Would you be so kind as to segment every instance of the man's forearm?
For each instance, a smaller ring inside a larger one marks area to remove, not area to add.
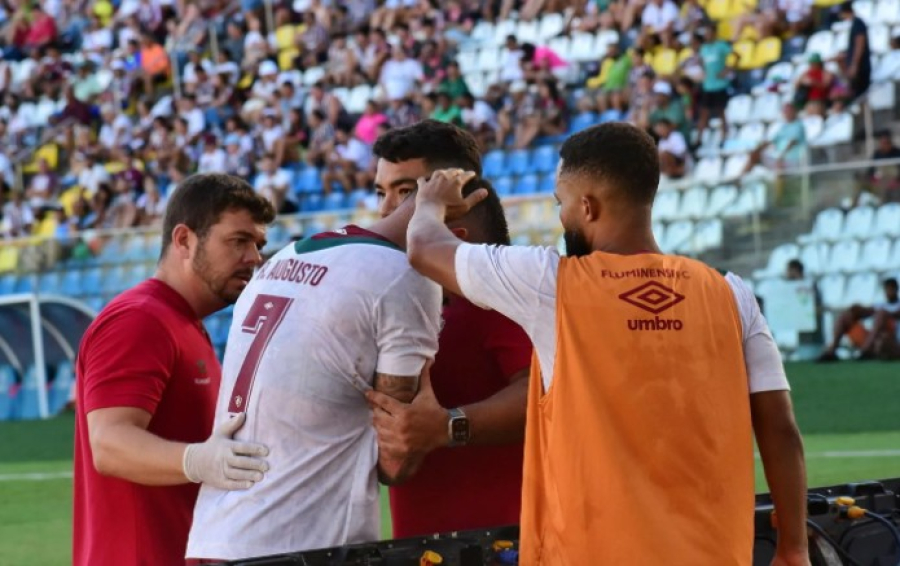
[[[410,261],[413,266],[426,260],[431,246],[440,241],[448,239],[455,239],[452,233],[446,226],[444,222],[446,207],[437,203],[417,203],[415,211],[410,220],[407,233],[407,251]]]
[[[788,401],[788,413],[781,419],[771,413],[760,415],[754,414],[754,429],[768,484],[778,520],[778,546],[780,550],[789,551],[806,549],[808,545],[806,520],[807,514],[807,489],[805,463],[801,436],[792,415]],[[752,396],[775,394],[771,392]]]
[[[462,407],[469,421],[471,439],[469,444],[478,445],[505,444],[523,441],[524,435],[528,387],[528,377],[517,379],[508,386],[485,400]]]
[[[183,457],[187,444],[163,439],[139,427],[129,424],[111,424],[92,431],[91,438],[94,465],[99,473],[145,485],[156,486],[165,486],[189,483],[183,471]]]

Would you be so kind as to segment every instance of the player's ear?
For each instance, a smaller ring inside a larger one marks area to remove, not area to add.
[[[196,235],[189,227],[184,224],[177,224],[173,229],[172,234],[171,245],[172,251],[177,254],[179,258],[186,259],[190,257],[192,248],[197,239]]]

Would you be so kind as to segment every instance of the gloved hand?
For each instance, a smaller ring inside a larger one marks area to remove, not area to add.
[[[268,449],[263,445],[232,440],[234,433],[242,427],[246,417],[246,413],[241,413],[221,424],[213,433],[207,441],[188,445],[183,455],[183,468],[185,476],[192,482],[206,484],[224,490],[247,490],[255,483],[263,479],[263,473],[268,470],[268,463],[260,457],[268,455]]]

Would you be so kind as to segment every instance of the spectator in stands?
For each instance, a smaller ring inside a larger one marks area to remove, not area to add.
[[[389,100],[410,96],[423,77],[422,65],[416,60],[409,58],[405,50],[399,46],[394,46],[392,58],[384,63],[380,73],[379,84]]]
[[[378,127],[388,121],[388,117],[381,111],[375,101],[369,100],[366,104],[365,109],[356,124],[355,129],[355,136],[364,143],[371,146],[375,143],[378,133]]]
[[[283,138],[284,130],[280,122],[278,112],[273,109],[268,108],[262,112],[262,124],[258,131],[258,137],[259,145],[265,153],[274,153],[279,142]]]
[[[120,176],[114,178],[112,187],[113,197],[110,203],[108,215],[110,225],[116,229],[125,229],[135,226],[137,219],[137,210],[135,206],[135,197],[126,179]]]
[[[198,107],[195,96],[189,93],[184,93],[178,102],[179,117],[183,119],[187,124],[187,129],[188,143],[193,143],[197,141],[199,137],[206,129],[206,119],[204,111]]]
[[[520,62],[523,68],[525,79],[536,82],[551,78],[562,78],[565,70],[569,64],[548,46],[536,46],[530,43],[526,43],[521,45],[522,55]]]
[[[649,129],[650,125],[649,120],[650,114],[655,106],[654,96],[656,96],[653,91],[655,75],[652,70],[648,69],[639,77],[636,86],[631,90],[628,110],[627,121],[643,129]]]
[[[651,128],[655,127],[656,123],[663,119],[667,119],[682,136],[686,140],[687,138],[689,125],[682,101],[674,94],[671,83],[664,81],[657,81],[653,87],[655,105],[650,113],[648,120]]]
[[[42,158],[38,160],[38,172],[30,178],[26,194],[29,204],[33,209],[39,209],[45,206],[52,204],[52,200],[56,195],[59,187],[57,177],[50,168],[46,159]]]
[[[391,128],[400,128],[409,126],[419,121],[421,116],[417,107],[412,101],[405,97],[390,99],[389,106],[386,112],[388,119],[388,123]]]
[[[701,27],[713,25],[713,23],[702,6],[699,0],[685,0],[681,6],[679,12],[679,17],[675,24],[675,31],[679,34],[688,34],[692,37]]]
[[[287,214],[296,212],[298,208],[294,197],[290,190],[291,179],[289,173],[277,166],[274,155],[265,153],[259,165],[259,171],[254,182],[254,190],[270,202],[278,214]]]
[[[308,120],[314,111],[319,110],[325,115],[328,122],[334,127],[346,118],[346,112],[340,100],[334,95],[327,91],[325,84],[320,81],[313,85],[305,102],[304,109]]]
[[[446,64],[446,75],[439,85],[438,90],[439,92],[447,94],[450,98],[454,100],[461,96],[470,92],[464,77],[463,77],[458,64],[454,61]]]
[[[535,96],[530,93],[527,83],[523,81],[516,81],[509,86],[509,95],[505,101],[502,109],[498,114],[498,125],[495,142],[497,147],[502,148],[506,146],[506,140],[510,135],[519,133],[521,127],[529,116],[533,116],[537,111],[537,101]],[[516,135],[514,143],[518,147],[522,147],[519,142],[523,141],[520,136]]]
[[[653,127],[654,132],[658,139],[658,149],[660,161],[660,173],[672,179],[679,179],[685,175],[687,168],[687,162],[689,158],[687,143],[682,133],[677,129],[675,124],[667,116],[657,119]]]
[[[424,90],[430,92],[440,88],[442,84],[446,79],[449,65],[457,65],[456,72],[457,82],[462,79],[462,85],[466,84],[459,72],[458,64],[455,61],[449,60],[438,46],[437,42],[429,40],[422,44],[419,60],[422,64],[423,72],[422,86]],[[451,84],[449,88],[458,88],[457,84]]]
[[[876,164],[866,172],[865,179],[860,191],[858,191],[854,201],[858,204],[861,190],[865,190],[878,197],[881,202],[900,202],[900,164],[880,166]],[[871,157],[872,161],[895,160],[900,160],[900,149],[893,142],[891,131],[886,129],[875,133],[877,145]]]
[[[74,87],[70,85],[65,88],[65,105],[60,113],[51,118],[51,122],[61,123],[71,120],[77,123],[85,126],[92,125],[95,119],[90,105],[78,99],[75,95]]]
[[[618,43],[609,43],[607,47],[606,55],[600,62],[600,67],[597,75],[587,80],[585,85],[588,90],[596,93],[594,100],[590,100],[590,93],[579,107],[592,112],[595,107],[601,114],[611,106],[611,99],[614,94],[622,92],[627,88],[629,75],[632,64],[632,56],[628,53],[622,53]]]
[[[324,192],[329,193],[334,185],[338,186],[346,193],[357,187],[366,187],[369,182],[366,173],[369,167],[371,159],[371,149],[364,143],[355,137],[350,129],[345,127],[339,127],[335,133],[335,142],[332,150],[326,159],[326,169],[322,175],[322,180]]]
[[[772,140],[763,142],[749,154],[747,163],[741,177],[748,173],[756,166],[761,164],[777,173],[787,169],[795,169],[802,164],[807,150],[805,128],[798,115],[798,111],[793,104],[788,103],[783,106],[782,115],[784,121]]]
[[[463,126],[474,136],[483,152],[493,140],[497,126],[497,118],[496,113],[486,101],[475,98],[472,94],[467,92],[457,99],[457,104],[461,110],[461,118]]]
[[[317,66],[325,62],[327,58],[329,38],[329,34],[326,28],[319,20],[315,12],[311,11],[307,11],[303,17],[305,28],[299,38],[302,50],[303,69]]]
[[[131,120],[113,105],[105,105],[101,111],[101,126],[98,135],[98,142],[108,151],[125,146],[131,142],[132,131],[133,127]]]
[[[728,125],[725,114],[725,109],[729,100],[728,90],[730,86],[730,74],[732,70],[728,64],[728,58],[733,52],[729,44],[717,39],[715,27],[708,27],[705,33],[705,42],[700,48],[700,55],[703,61],[704,76],[699,99],[698,141],[702,140],[702,135],[708,125],[710,118],[717,117],[721,119],[723,140],[727,139]],[[735,57],[740,56],[734,51]]]
[[[230,133],[225,138],[225,144],[226,152],[224,172],[228,174],[246,178],[250,175],[252,171],[251,160],[249,154],[241,150],[241,137],[236,133]]]
[[[91,103],[98,95],[102,94],[104,90],[93,68],[93,64],[88,61],[83,61],[77,67],[77,74],[72,80],[73,91],[76,98],[85,103]]]
[[[26,236],[30,233],[32,227],[35,222],[35,217],[32,209],[26,200],[25,196],[21,191],[13,190],[8,195],[8,200],[3,206],[3,210],[2,217],[3,225],[2,236],[9,238],[14,238]]]
[[[872,359],[900,359],[900,349],[897,336],[897,322],[900,317],[900,296],[898,296],[898,283],[896,278],[888,278],[882,283],[886,302],[878,303],[870,307],[855,304],[839,315],[835,322],[832,343],[820,354],[819,361],[826,362],[839,360],[835,352],[846,335],[859,351],[857,359],[863,360]],[[868,330],[863,326],[862,321],[870,318],[873,320],[872,329]]]
[[[523,55],[523,51],[515,35],[507,35],[505,43],[506,52],[500,68],[500,73],[499,77],[501,82],[511,82],[521,80],[524,76],[523,68],[521,62]]]
[[[671,0],[649,0],[642,11],[641,20],[642,33],[646,36],[654,35],[658,37],[663,45],[670,48],[674,46],[674,33],[675,26],[679,19],[679,10],[675,3]]]
[[[331,43],[328,48],[326,66],[326,73],[327,81],[336,86],[341,87],[351,87],[357,85],[357,63],[356,56],[353,49],[348,46],[346,36],[342,34],[332,34],[331,39]]]
[[[852,1],[848,0],[840,5],[839,16],[842,20],[851,22],[849,35],[848,46],[843,58],[838,58],[842,65],[842,70],[849,83],[851,94],[853,99],[857,98],[867,91],[871,83],[871,53],[868,35],[868,27],[862,19],[856,16],[853,10]]]
[[[221,173],[225,171],[227,167],[227,162],[226,153],[220,146],[217,137],[212,133],[205,133],[203,143],[203,151],[200,156],[198,162],[197,173]]]
[[[169,79],[170,67],[170,63],[168,54],[163,46],[156,42],[153,36],[149,33],[145,33],[141,41],[140,61],[141,71],[140,76],[143,82],[144,94],[150,96],[154,94],[155,85],[161,84],[165,82]]]
[[[309,134],[306,122],[301,111],[296,108],[291,108],[287,115],[287,124],[284,128],[284,134],[275,143],[274,150],[277,162],[280,167],[287,165],[301,162],[301,149],[307,145]]]
[[[796,81],[794,92],[794,104],[799,108],[805,108],[806,115],[815,115],[824,116],[831,103],[836,84],[836,77],[825,69],[821,57],[818,53],[810,54],[807,68]]]
[[[114,227],[110,209],[114,196],[112,189],[107,183],[100,184],[95,192],[89,193],[90,197],[90,209],[84,221],[86,228],[93,229],[110,229]]]
[[[94,194],[99,190],[101,185],[110,182],[110,176],[105,167],[96,161],[96,157],[92,154],[86,153],[77,153],[74,158],[75,166],[73,172],[77,174],[78,185],[90,195]]]
[[[268,44],[262,32],[262,23],[257,15],[251,13],[247,15],[246,23],[247,29],[245,35],[241,29],[242,45],[242,62],[242,67],[246,69],[254,67],[267,57],[268,53]],[[232,30],[236,32],[239,30]]]
[[[462,126],[461,109],[456,105],[455,100],[451,98],[449,94],[445,92],[439,92],[434,96],[435,103],[435,107],[429,118],[442,122],[453,124],[457,126]]]
[[[314,110],[309,117],[310,135],[309,147],[306,156],[306,160],[309,165],[318,166],[324,165],[324,161],[331,149],[334,141],[335,135],[334,127],[325,118],[325,114],[320,110]]]
[[[142,194],[137,199],[136,204],[138,225],[144,227],[160,227],[167,203],[167,199],[160,193],[157,183],[152,176],[146,176],[144,181]]]
[[[807,281],[805,273],[805,267],[801,260],[794,258],[787,263],[785,274],[785,279],[789,281],[807,282],[812,292],[816,315],[816,329],[810,332],[803,332],[799,334],[800,343],[805,344],[822,344],[822,337],[821,333],[822,323],[822,306],[821,297],[815,282],[811,280]]]

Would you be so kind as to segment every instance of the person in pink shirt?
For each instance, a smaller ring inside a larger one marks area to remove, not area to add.
[[[366,105],[365,109],[355,128],[355,133],[357,138],[370,146],[374,143],[378,136],[378,127],[382,124],[388,121],[387,116],[380,111],[374,101],[369,101]]]

